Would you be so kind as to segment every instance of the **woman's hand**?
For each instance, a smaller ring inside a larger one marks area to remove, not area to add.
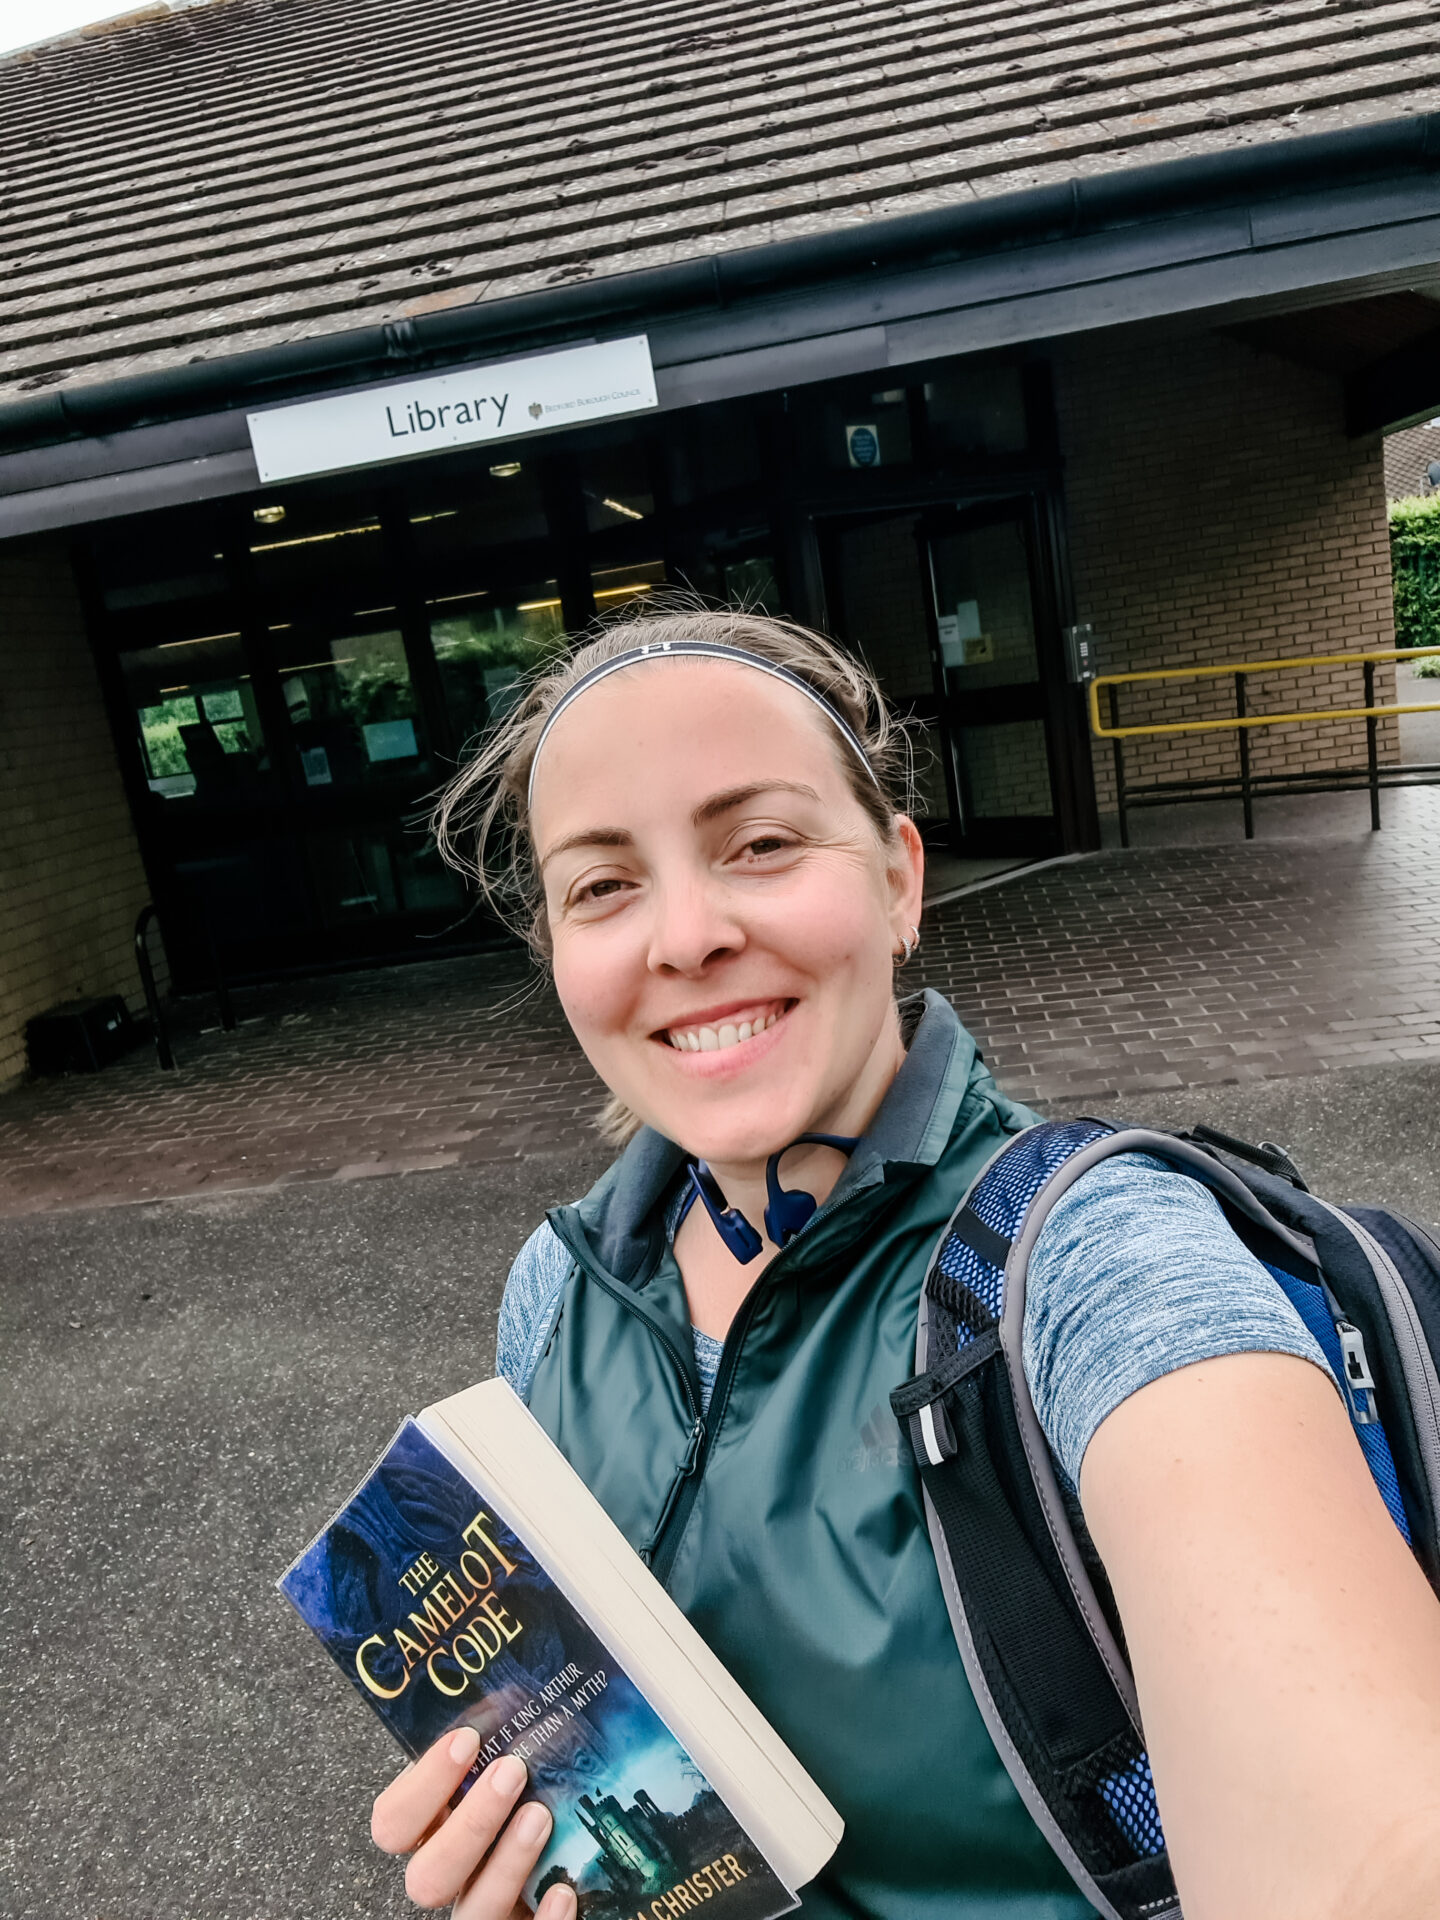
[[[408,1897],[426,1910],[451,1905],[455,1920],[530,1920],[520,1893],[552,1831],[552,1817],[546,1807],[534,1801],[513,1813],[528,1776],[517,1756],[505,1755],[492,1762],[452,1812],[448,1806],[474,1760],[481,1741],[472,1727],[446,1735],[392,1782],[373,1802],[371,1830],[374,1843],[388,1854],[410,1854],[405,1877]],[[572,1920],[576,1902],[569,1888],[553,1887],[542,1900],[536,1920]]]

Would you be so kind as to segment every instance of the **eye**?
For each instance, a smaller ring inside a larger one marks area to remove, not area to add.
[[[622,889],[625,883],[617,877],[606,877],[586,884],[577,890],[572,897],[576,904],[604,900]]]

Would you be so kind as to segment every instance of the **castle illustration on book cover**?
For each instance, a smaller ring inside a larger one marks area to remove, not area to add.
[[[574,1887],[582,1920],[668,1920],[716,1900],[716,1920],[767,1920],[797,1905],[720,1797],[609,1652],[517,1535],[411,1420],[406,1422],[362,1487],[282,1577],[281,1589],[361,1694],[413,1757],[457,1725],[474,1725],[483,1741],[472,1778],[501,1753],[516,1752],[530,1771],[527,1794],[550,1807],[555,1829],[525,1892],[532,1905],[556,1882]]]

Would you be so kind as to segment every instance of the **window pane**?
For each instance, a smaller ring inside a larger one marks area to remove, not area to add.
[[[260,601],[272,626],[282,631],[286,622],[316,610],[340,619],[391,610],[396,598],[387,549],[377,509],[371,500],[330,499],[266,503],[252,511],[253,527],[249,544]],[[261,520],[257,515],[277,513],[281,519]]]
[[[938,634],[951,692],[961,698],[969,690],[1038,682],[1040,676],[1033,619],[1028,554],[1021,524],[1012,519],[934,538],[932,548]]]
[[[929,432],[938,453],[1011,453],[1025,450],[1027,437],[1022,377],[1019,367],[993,364],[955,368],[925,385],[924,394]]]
[[[1044,723],[1038,719],[959,729],[958,741],[963,795],[967,816],[988,819],[1051,815],[1054,810]]]
[[[151,791],[167,800],[232,796],[252,784],[270,765],[252,689],[251,677],[239,632],[201,636],[123,652],[119,657],[129,698],[136,714],[144,771]]]
[[[657,559],[595,569],[592,574],[592,586],[598,614],[605,613],[636,599],[646,596],[666,581],[664,561]]]
[[[655,506],[647,444],[641,439],[628,437],[608,446],[588,444],[579,455],[580,477],[588,528],[593,532],[638,525],[654,518]]]
[[[283,636],[280,648],[281,687],[305,784],[312,789],[346,788],[416,774],[428,753],[400,632],[389,630],[316,643],[299,636]]]
[[[465,892],[458,876],[444,864],[432,843],[398,827],[385,831],[363,831],[307,836],[306,849],[321,919],[329,927],[412,914],[447,912],[463,908]]]
[[[476,578],[476,557],[489,550],[545,539],[547,526],[537,464],[532,461],[497,459],[489,469],[417,497],[409,513],[411,540],[428,594],[461,594],[486,583],[488,558]]]
[[[431,638],[447,707],[457,740],[465,741],[483,730],[514,704],[522,677],[563,650],[565,633],[557,582],[549,580],[526,589],[470,595],[465,609],[431,620]]]

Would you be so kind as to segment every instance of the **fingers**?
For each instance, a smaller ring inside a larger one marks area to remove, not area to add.
[[[507,1920],[516,1911],[525,1916],[525,1909],[519,1904],[521,1891],[549,1838],[553,1824],[549,1809],[536,1801],[520,1807],[500,1835],[480,1872],[462,1893],[452,1909],[452,1920]],[[569,1920],[573,1910],[568,1888],[552,1888],[540,1905],[546,1920]],[[553,1898],[557,1893],[565,1897],[560,1903]]]
[[[441,1907],[457,1899],[494,1845],[526,1783],[526,1769],[517,1756],[505,1755],[491,1764],[435,1832],[412,1855],[405,1874],[406,1891],[412,1901],[425,1908]],[[493,1907],[481,1906],[473,1910],[504,1920],[550,1828],[550,1815],[544,1807],[527,1807],[522,1813],[543,1815],[543,1829],[528,1855],[528,1863],[515,1875],[512,1893]],[[496,1851],[504,1855],[507,1870],[517,1848],[508,1836],[506,1846]],[[488,1888],[501,1882],[487,1866],[483,1878]],[[528,1834],[533,1834],[534,1820],[516,1820]]]
[[[441,1738],[385,1788],[372,1805],[371,1837],[379,1849],[392,1854],[407,1853],[418,1847],[430,1828],[443,1818],[445,1810],[474,1761],[480,1745],[479,1733],[467,1726]]]

